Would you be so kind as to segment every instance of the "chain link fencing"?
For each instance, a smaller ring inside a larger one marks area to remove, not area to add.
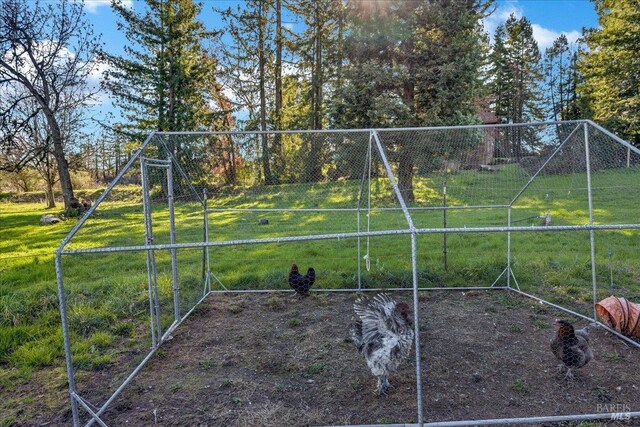
[[[419,290],[506,290],[525,295],[584,319],[596,320],[592,304],[612,293],[639,300],[637,257],[639,244],[640,151],[589,121],[533,124],[405,129],[270,132],[156,133],[149,137],[103,194],[62,243],[56,257],[74,425],[103,423],[101,416],[160,347],[207,295],[219,292],[292,292],[287,277],[294,262],[303,273],[311,266],[317,271],[312,291],[413,290],[416,335],[429,328],[430,311],[419,313]],[[432,400],[438,384],[420,382],[438,364],[423,354],[416,362],[417,419],[435,423],[450,420],[437,414],[438,404]],[[492,418],[485,408],[470,409],[468,419]],[[422,332],[425,353],[438,337]],[[531,417],[544,414],[504,411],[504,417]]]

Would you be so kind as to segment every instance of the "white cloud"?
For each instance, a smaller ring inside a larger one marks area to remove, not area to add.
[[[581,35],[580,31],[575,30],[568,32],[558,32],[543,27],[538,24],[532,24],[533,36],[538,43],[539,48],[542,53],[544,50],[551,46],[556,39],[562,34],[566,35],[569,44],[574,43]]]
[[[500,6],[488,17],[484,18],[484,28],[492,38],[498,26],[505,23],[509,16],[513,14],[518,19],[524,16],[524,10],[519,6],[517,1],[509,1]],[[538,43],[541,54],[546,49],[552,45],[553,41],[557,39],[561,34],[565,34],[570,44],[574,42],[581,36],[581,32],[577,30],[568,31],[557,31],[543,27],[539,24],[532,22],[533,37]]]
[[[90,13],[94,14],[98,14],[98,7],[111,7],[111,0],[85,0],[85,10]],[[126,7],[131,8],[133,7],[133,0],[122,0],[122,2]]]
[[[101,89],[101,83],[103,79],[103,74],[109,67],[107,63],[103,62],[94,62],[91,68],[91,72],[88,76],[87,81],[87,86],[89,91],[95,93],[95,97],[92,104],[102,105],[110,101],[110,97],[108,93]]]

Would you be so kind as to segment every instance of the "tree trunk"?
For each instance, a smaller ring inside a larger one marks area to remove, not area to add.
[[[53,146],[53,154],[56,161],[60,184],[62,192],[65,210],[71,210],[77,203],[75,199],[70,175],[68,165],[64,151],[63,143],[60,128],[51,110],[44,108],[43,111],[52,134]]]
[[[266,64],[265,45],[265,31],[266,21],[263,7],[265,2],[261,2],[258,29],[259,34],[258,41],[259,71],[260,116],[260,127],[263,132],[267,131],[266,120],[266,113],[265,68]],[[272,185],[276,183],[272,174],[270,164],[270,157],[267,134],[261,133],[261,140],[262,161],[264,174],[265,184]]]
[[[412,155],[409,153],[405,154],[401,154],[399,161],[397,175],[398,173],[398,185],[402,195],[403,195],[405,202],[415,202],[415,197],[413,187],[414,164]]]
[[[235,148],[234,141],[231,136],[232,135],[227,135],[226,138],[227,151],[228,153],[227,166],[225,167],[227,184],[230,185],[236,185],[237,174],[236,169],[236,165]]]
[[[45,170],[44,176],[46,184],[46,188],[45,190],[46,196],[47,208],[56,208],[55,199],[53,185],[55,181],[51,167],[49,154],[48,151],[45,155]]]
[[[314,55],[314,61],[312,83],[312,96],[313,102],[312,106],[313,112],[313,129],[322,129],[322,117],[321,113],[322,105],[322,52],[322,27],[320,13],[320,7],[318,3],[316,3],[315,10],[315,32]]]
[[[316,3],[314,12],[314,51],[313,55],[314,59],[312,67],[312,91],[311,95],[312,113],[312,129],[322,129],[322,117],[321,113],[322,103],[322,26],[320,20],[320,6]],[[321,155],[323,139],[317,136],[310,135],[310,139],[309,152],[306,158],[303,178],[305,182],[316,182],[322,180],[322,168]]]
[[[56,207],[54,194],[54,190],[52,184],[51,179],[46,179],[46,190],[45,188],[46,198],[47,208],[54,208]]]
[[[236,164],[236,145],[232,135],[228,134],[220,138],[220,144],[222,144],[222,159],[224,170],[226,184],[235,186],[237,177]],[[223,130],[231,130],[233,123],[233,117],[231,114],[232,106],[230,101],[223,95],[223,88],[221,84],[216,82],[214,90],[214,97],[220,110],[224,113],[223,120]]]
[[[414,164],[413,159],[416,153],[410,141],[404,141],[400,151],[400,155],[398,167],[398,183],[401,192],[404,198],[405,202],[413,202],[415,198],[413,187]],[[415,99],[415,83],[411,81],[407,81],[403,86],[402,94],[404,105],[415,113],[414,121],[407,123],[409,126],[420,125],[424,125],[424,121],[420,121],[419,117],[423,115],[421,111],[417,111]],[[413,76],[413,67],[409,63],[409,73]],[[413,42],[408,47],[410,52],[413,48]]]
[[[336,62],[336,90],[341,90],[343,85],[343,69],[342,65],[344,57],[344,43],[345,11],[345,7],[342,2],[339,2],[338,21],[338,29],[337,40],[338,52]]]
[[[321,134],[308,134],[309,142],[306,148],[308,149],[308,153],[306,157],[306,161],[304,162],[303,177],[302,176],[304,182],[319,182],[322,178],[322,173],[321,150],[323,139]]]
[[[176,77],[174,73],[176,67],[175,63],[177,59],[176,58],[172,48],[170,48],[167,53],[168,71],[167,82],[168,80],[167,95],[168,99],[167,112],[167,125],[169,131],[174,131],[185,130],[181,128],[178,128],[176,114],[176,100],[177,96],[176,91]],[[173,33],[171,21],[168,27],[168,32],[169,36]]]
[[[283,47],[282,36],[282,21],[281,0],[276,0],[275,4],[276,20],[276,25],[275,46],[276,50],[275,73],[275,130],[282,130],[282,51]],[[284,162],[281,142],[282,138],[282,134],[274,134],[273,153],[275,157],[275,161],[276,175],[280,176],[284,167]]]

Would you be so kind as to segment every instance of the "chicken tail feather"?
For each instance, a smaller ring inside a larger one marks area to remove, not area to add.
[[[362,336],[362,323],[360,320],[356,320],[353,324],[351,330],[351,335],[354,343],[358,351],[361,352],[364,345],[364,342]]]

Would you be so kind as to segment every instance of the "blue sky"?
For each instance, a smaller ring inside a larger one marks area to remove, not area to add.
[[[535,37],[542,53],[563,32],[571,42],[576,40],[581,34],[583,27],[597,27],[597,17],[593,3],[588,0],[498,0],[494,13],[485,20],[485,28],[491,35],[497,26],[505,21],[512,12],[518,17],[525,16],[532,22]],[[110,0],[85,0],[85,5],[87,12],[87,17],[94,26],[97,33],[101,33],[105,47],[109,52],[118,53],[122,51],[127,42],[123,34],[117,30],[117,20],[110,7]],[[208,28],[220,28],[220,22],[212,11],[213,7],[224,9],[231,7],[243,2],[231,0],[205,0],[201,19]],[[95,109],[97,118],[112,110],[106,95],[101,98],[102,105]],[[143,2],[138,0],[123,0],[130,7],[139,8],[143,7]]]
[[[486,21],[486,28],[492,32],[499,23],[503,23],[511,13],[515,13],[517,17],[525,16],[532,24],[535,37],[542,53],[562,32],[566,35],[570,42],[575,40],[581,35],[583,27],[596,27],[598,23],[594,4],[588,0],[502,0],[497,2],[497,9]]]
[[[517,17],[526,16],[534,25],[535,35],[543,51],[550,44],[550,40],[563,32],[571,39],[575,39],[580,33],[583,27],[592,27],[597,25],[597,16],[592,2],[588,0],[499,0],[496,4],[496,10],[486,21],[487,30],[492,33],[496,26],[506,20],[510,13],[515,13]],[[85,0],[89,20],[93,23],[97,31],[103,34],[107,48],[111,48],[115,51],[121,50],[127,40],[116,29],[116,19],[109,6],[111,0]],[[231,0],[204,0],[202,19],[209,28],[219,26],[219,21],[211,10],[215,7],[222,8],[232,7],[243,2]],[[124,0],[125,3],[135,8],[141,8],[143,2],[139,0]]]

